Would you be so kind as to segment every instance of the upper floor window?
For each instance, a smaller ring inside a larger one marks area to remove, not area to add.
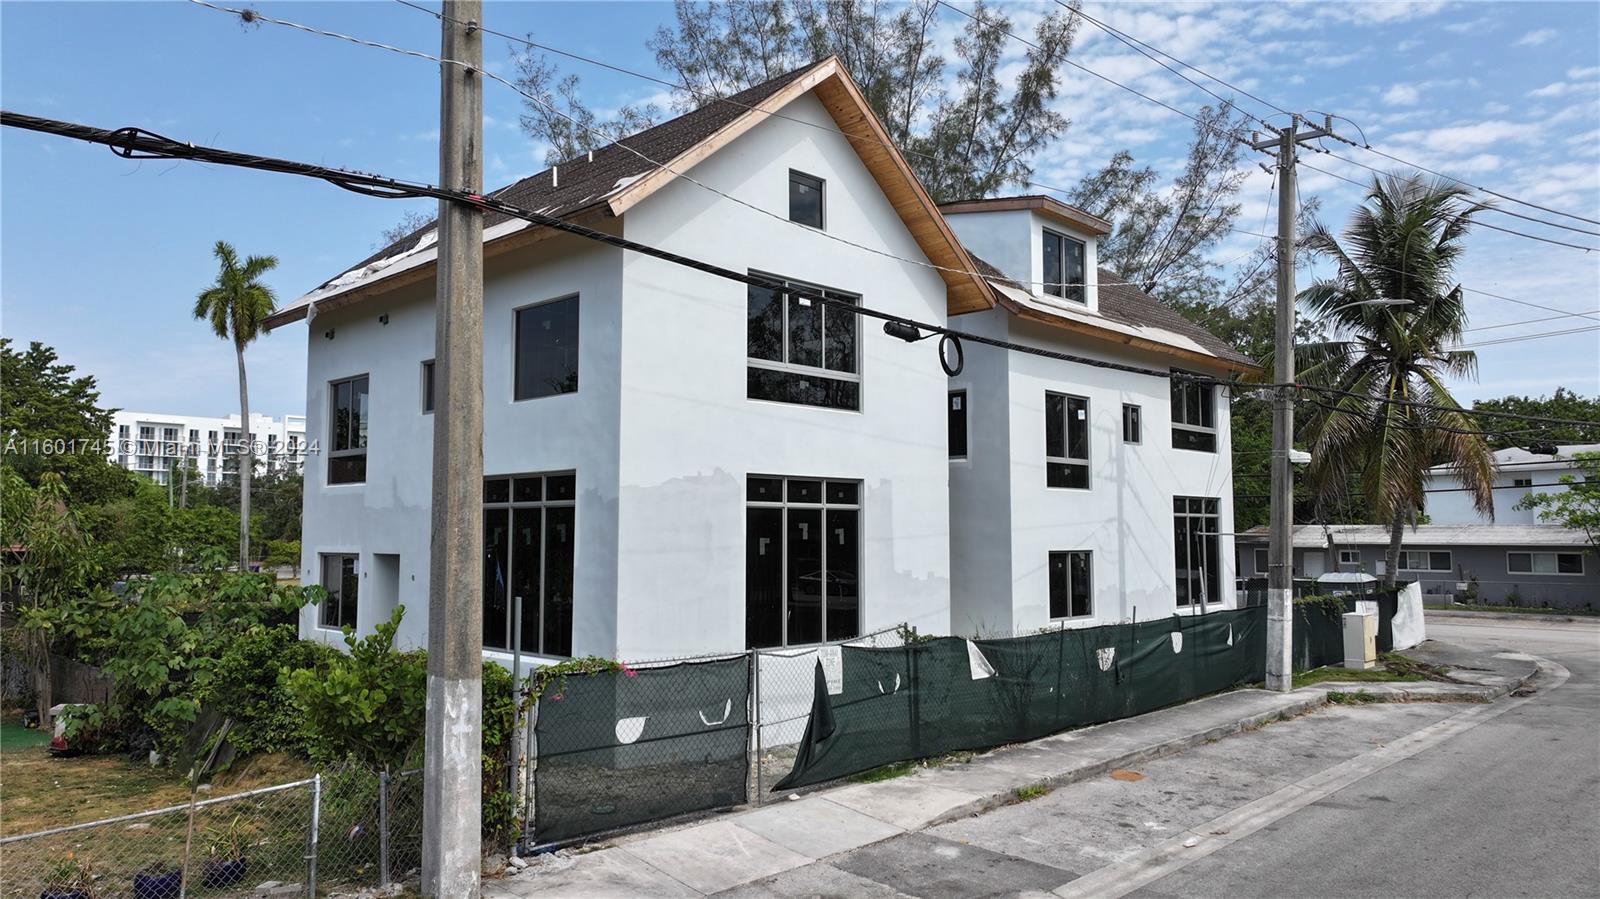
[[[1123,439],[1125,443],[1138,444],[1142,442],[1142,410],[1139,405],[1131,404],[1123,404]]]
[[[1048,487],[1087,489],[1090,485],[1088,438],[1089,434],[1088,399],[1083,397],[1047,392],[1045,406],[1047,482]]]
[[[1177,448],[1209,452],[1216,452],[1217,434],[1215,423],[1215,391],[1213,385],[1194,381],[1175,372],[1171,385],[1172,447]]]
[[[747,294],[747,396],[751,398],[858,411],[860,407],[860,380],[858,364],[857,314],[779,289],[750,285]],[[831,299],[854,304],[858,298],[838,291],[766,275],[778,283]]]
[[[791,221],[819,229],[824,228],[824,180],[797,171],[789,170],[789,217]]]
[[[953,459],[963,459],[967,457],[968,445],[967,392],[963,390],[949,392],[948,401],[948,456]]]
[[[1043,233],[1043,287],[1046,294],[1079,303],[1085,303],[1085,248],[1082,242],[1046,229]]]
[[[422,413],[433,413],[435,408],[435,360],[431,359],[421,362],[421,374],[422,380],[421,385]]]
[[[517,310],[515,325],[514,400],[522,400],[576,392],[579,385],[579,297],[571,296],[561,299],[544,302]]]
[[[330,407],[330,426],[328,484],[364,483],[367,468],[368,410],[368,375],[333,382],[329,385]]]
[[[1531,477],[1520,477],[1518,478],[1514,478],[1512,483],[1514,487],[1531,487],[1533,482]]]

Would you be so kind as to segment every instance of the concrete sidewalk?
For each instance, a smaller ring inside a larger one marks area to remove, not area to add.
[[[1331,681],[1283,694],[1251,689],[1222,694],[1143,715],[991,751],[964,762],[930,766],[893,780],[834,788],[795,799],[773,796],[766,805],[675,828],[620,837],[591,852],[566,851],[541,857],[518,875],[483,882],[484,897],[691,897],[709,895],[801,867],[824,858],[1014,802],[1017,789],[1038,785],[1056,786],[1098,776],[1323,706],[1330,691],[1365,691],[1395,701],[1491,701],[1529,682],[1539,670],[1533,658],[1524,654],[1473,650],[1431,641],[1406,652],[1420,661],[1450,666],[1461,684],[1425,682],[1339,684]]]

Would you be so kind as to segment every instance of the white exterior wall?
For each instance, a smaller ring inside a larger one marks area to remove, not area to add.
[[[1546,524],[1535,509],[1515,509],[1516,505],[1531,493],[1562,493],[1568,488],[1559,482],[1562,475],[1581,477],[1581,472],[1571,465],[1554,465],[1548,468],[1531,466],[1506,469],[1493,478],[1494,515],[1492,521],[1478,512],[1468,492],[1457,490],[1461,485],[1450,475],[1429,474],[1426,481],[1427,489],[1441,491],[1425,494],[1425,510],[1430,524],[1443,525],[1494,524]],[[1532,487],[1515,488],[1512,482],[1520,477],[1532,480]]]
[[[1013,279],[1020,281],[1044,302],[1057,304],[1074,311],[1098,311],[1098,257],[1096,236],[1030,210],[1006,210],[991,212],[970,212],[945,215],[947,222],[965,247]],[[1081,304],[1043,293],[1043,234],[1048,230],[1071,237],[1084,243],[1085,303]]]
[[[484,474],[577,471],[575,566],[574,654],[613,655],[615,502],[617,360],[620,281],[618,251],[562,236],[487,262],[484,307]],[[327,486],[327,455],[314,456],[306,466],[302,580],[319,582],[321,554],[359,554],[358,633],[370,633],[398,601],[408,608],[398,638],[405,646],[425,647],[429,575],[433,415],[422,413],[422,361],[436,357],[432,280],[346,310],[321,314],[309,325],[307,416],[313,437],[329,448],[328,382],[367,373],[370,411],[366,483]],[[512,368],[516,308],[579,293],[579,390],[575,393],[513,402]],[[374,554],[398,555],[398,595],[387,595],[373,584]],[[301,633],[338,643],[338,633],[318,627],[316,608],[302,611]],[[508,654],[489,651],[487,657],[509,659]],[[388,325],[378,323],[380,313],[389,315]]]
[[[221,445],[230,431],[239,435],[241,418],[237,413],[221,417],[210,417],[120,410],[114,413],[107,448],[107,457],[113,464],[146,476],[160,484],[166,484],[171,467],[185,457],[192,459],[203,482],[211,486],[219,483],[223,474],[225,454]],[[306,423],[303,415],[285,415],[281,419],[261,413],[251,413],[251,433],[257,446],[256,472],[300,470],[304,462],[303,450],[306,444]],[[153,427],[153,439],[141,442],[140,427]],[[169,428],[177,428],[176,441],[164,440],[164,431]],[[271,438],[276,438],[271,458],[264,455]],[[211,432],[217,433],[218,443],[213,445],[209,439]],[[196,440],[189,441],[189,431],[196,431]],[[291,453],[291,437],[298,449]],[[127,427],[128,437],[122,437],[122,427]]]
[[[946,438],[942,411],[947,383],[931,343],[911,345],[885,335],[873,319],[859,319],[860,413],[746,399],[746,286],[631,254],[625,260],[619,590],[627,609],[618,619],[619,656],[670,655],[742,649],[745,641],[745,477],[754,474],[827,477],[862,481],[861,611],[863,632],[906,622],[925,632],[944,633],[949,625],[949,549]],[[625,215],[627,237],[740,270],[755,269],[857,293],[865,304],[928,321],[945,322],[946,289],[941,278],[929,268],[874,255],[766,216],[680,180]],[[847,142],[840,134],[773,117],[695,168],[693,178],[785,216],[788,173],[791,168],[825,179],[826,232],[914,260],[925,257]],[[834,126],[823,105],[808,95],[786,106],[783,116]]]

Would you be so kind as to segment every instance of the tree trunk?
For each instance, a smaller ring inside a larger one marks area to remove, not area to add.
[[[238,479],[240,495],[239,571],[249,571],[251,487],[253,472],[253,439],[250,428],[247,382],[243,344],[236,344],[241,412],[241,433],[243,444],[238,467]]]
[[[1405,511],[1403,505],[1398,505],[1391,522],[1390,540],[1386,553],[1386,569],[1384,582],[1386,589],[1393,589],[1396,585],[1399,567],[1399,556],[1405,524]]]
[[[39,715],[40,729],[46,733],[53,733],[53,724],[48,710],[54,705],[53,696],[53,683],[51,665],[51,657],[48,637],[42,633],[34,635],[35,644],[33,648],[33,666],[34,686],[36,697],[36,709]]]

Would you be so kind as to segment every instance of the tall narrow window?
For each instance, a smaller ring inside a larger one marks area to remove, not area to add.
[[[572,654],[575,535],[575,477],[574,473],[485,478],[484,485],[484,585],[483,644],[487,648],[564,657]]]
[[[1047,486],[1054,488],[1068,488],[1087,489],[1090,485],[1089,462],[1089,439],[1088,398],[1048,392],[1045,397]]]
[[[1130,404],[1123,404],[1123,439],[1125,443],[1138,444],[1142,442],[1142,411],[1140,405]]]
[[[860,634],[860,527],[860,482],[759,476],[747,478],[746,643],[753,648],[814,643],[850,639]]]
[[[820,229],[824,227],[824,180],[797,171],[791,170],[789,174],[789,217],[791,221]]]
[[[517,310],[515,324],[514,400],[523,400],[576,392],[579,385],[579,297],[571,296]]]
[[[1220,573],[1218,498],[1174,497],[1175,537],[1176,600],[1179,607],[1195,606],[1222,601]]]
[[[430,359],[421,363],[421,389],[422,409],[423,413],[433,413],[435,408],[435,361]]]
[[[968,453],[968,435],[967,392],[963,390],[949,392],[948,401],[948,456],[953,459],[965,459]]]
[[[775,401],[857,411],[860,407],[860,382],[857,340],[858,316],[852,312],[783,290],[752,285],[747,291],[747,396],[751,399]],[[766,275],[782,287],[791,287],[832,300],[854,304],[859,298],[833,290]]]
[[[357,626],[357,617],[359,584],[357,556],[349,554],[326,554],[321,556],[321,585],[329,595],[323,601],[319,610],[319,625],[326,628],[338,629]]]
[[[1087,551],[1050,552],[1048,566],[1050,615],[1052,619],[1080,618],[1092,616],[1091,553]]]
[[[1172,444],[1174,448],[1216,453],[1217,443],[1217,430],[1215,424],[1215,390],[1212,384],[1198,382],[1174,372],[1171,382]]]
[[[360,483],[365,481],[367,466],[368,410],[368,376],[361,376],[331,383],[329,389],[331,416],[330,426],[328,484]]]
[[[1079,303],[1085,303],[1085,250],[1082,242],[1046,229],[1043,233],[1043,289],[1046,294]]]
[[[1270,566],[1268,550],[1257,548],[1253,552],[1254,569],[1258,576],[1267,576]]]

